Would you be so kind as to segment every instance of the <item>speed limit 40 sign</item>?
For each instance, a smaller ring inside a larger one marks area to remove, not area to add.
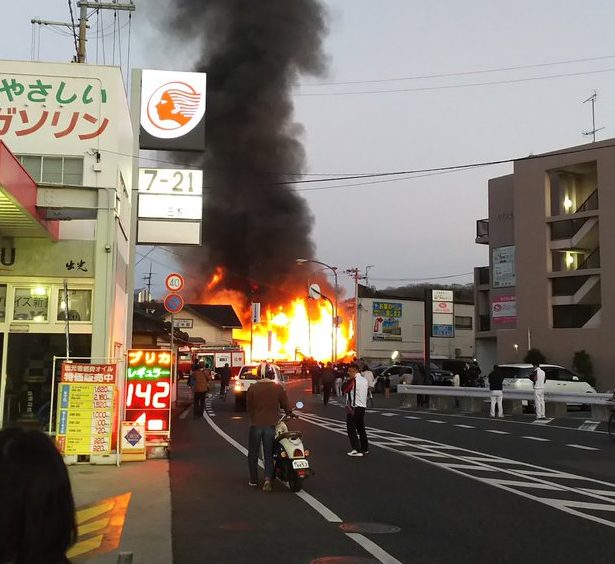
[[[185,281],[182,275],[178,273],[171,273],[166,277],[165,284],[167,289],[171,292],[177,292],[181,290],[184,286]]]

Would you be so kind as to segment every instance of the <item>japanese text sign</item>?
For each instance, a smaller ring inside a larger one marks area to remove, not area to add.
[[[115,364],[96,365],[92,364],[78,364],[63,362],[61,369],[61,382],[58,387],[58,398],[56,442],[61,453],[68,455],[80,455],[109,454],[112,449],[115,418],[114,416],[116,393],[116,381],[117,369]]]
[[[372,306],[373,314],[373,327],[372,340],[402,341],[402,337],[400,321],[402,316],[402,304],[397,302],[386,302],[374,301]]]
[[[126,421],[146,420],[146,429],[153,430],[152,422],[157,421],[157,431],[169,431],[171,400],[171,378],[172,354],[170,350],[156,350],[130,349],[128,353],[125,405],[126,411],[125,417]]]

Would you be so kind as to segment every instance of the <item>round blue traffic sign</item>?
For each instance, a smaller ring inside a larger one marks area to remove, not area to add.
[[[174,314],[178,313],[183,309],[184,305],[184,300],[181,295],[174,293],[170,293],[165,297],[164,302],[164,306],[166,310],[170,313]]]

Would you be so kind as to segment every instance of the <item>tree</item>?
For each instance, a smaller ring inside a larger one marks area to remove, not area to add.
[[[524,362],[532,364],[543,364],[546,362],[546,358],[544,354],[540,350],[536,348],[531,348],[533,349],[528,350],[527,354],[525,355]]]
[[[572,365],[574,370],[580,374],[591,386],[595,387],[596,381],[593,372],[593,363],[589,354],[584,349],[575,352],[573,358]]]

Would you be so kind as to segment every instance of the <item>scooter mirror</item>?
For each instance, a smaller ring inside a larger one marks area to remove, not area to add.
[[[295,405],[297,409],[302,409],[304,407],[304,403],[300,401],[297,401]]]

